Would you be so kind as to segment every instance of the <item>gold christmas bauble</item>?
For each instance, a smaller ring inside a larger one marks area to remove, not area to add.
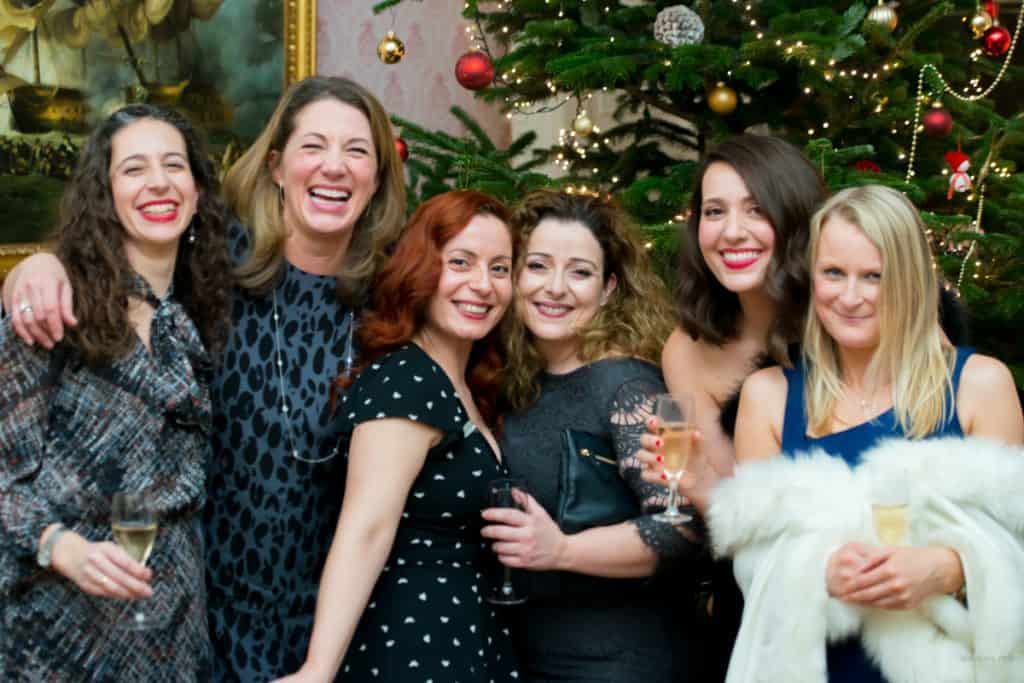
[[[718,82],[714,88],[708,92],[707,99],[709,108],[718,115],[726,115],[731,113],[735,110],[738,101],[736,92],[722,82]]]
[[[981,39],[987,30],[992,27],[993,23],[992,17],[988,12],[983,9],[979,9],[975,15],[970,19],[970,26],[974,36],[977,39]]]
[[[377,53],[380,60],[386,64],[395,64],[401,61],[405,54],[405,47],[403,42],[397,37],[393,31],[388,31],[378,44],[377,49]]]
[[[891,6],[885,4],[884,0],[879,0],[878,4],[870,10],[864,22],[870,22],[882,25],[892,32],[898,26],[898,18],[895,12]]]
[[[573,123],[573,130],[580,136],[586,136],[591,134],[594,129],[594,125],[591,119],[587,116],[586,112],[581,112],[576,118]]]

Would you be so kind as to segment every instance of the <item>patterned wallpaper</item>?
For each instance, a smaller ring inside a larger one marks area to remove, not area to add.
[[[423,0],[403,3],[396,11],[373,15],[371,0],[317,0],[317,65],[319,74],[346,76],[358,81],[374,92],[391,112],[431,129],[440,129],[454,135],[464,134],[463,127],[448,111],[451,106],[458,105],[469,112],[491,136],[500,148],[510,142],[510,126],[497,107],[474,98],[472,92],[462,88],[454,78],[454,63],[469,47],[464,27],[468,24],[460,15],[464,0]],[[376,57],[377,44],[389,29],[405,43],[406,55],[397,65],[386,65]]]

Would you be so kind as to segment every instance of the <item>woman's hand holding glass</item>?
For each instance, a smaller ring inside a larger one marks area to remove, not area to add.
[[[830,556],[826,571],[826,583],[830,595],[846,602],[866,607],[886,609],[913,609],[929,596],[954,593],[963,583],[963,571],[958,555],[949,548],[937,546],[875,546],[859,543],[846,543]]]
[[[549,570],[562,568],[567,546],[567,538],[543,507],[528,493],[517,490],[512,493],[522,506],[522,510],[506,507],[493,507],[482,510],[482,516],[489,524],[481,529],[482,536],[493,541],[492,547],[502,564],[508,567],[535,570]]]
[[[149,583],[152,578],[152,571],[134,560],[120,547],[111,541],[91,542],[73,532],[63,534],[54,547],[52,565],[55,570],[76,585],[84,592],[92,596],[126,600],[150,598],[153,592]]]
[[[692,431],[692,456],[689,460],[686,470],[679,480],[678,491],[701,512],[705,510],[709,501],[710,493],[719,480],[727,476],[715,470],[700,448],[702,437],[700,431]],[[664,445],[661,434],[661,422],[658,417],[651,417],[646,424],[646,431],[640,438],[641,450],[637,451],[636,456],[642,466],[642,477],[646,482],[663,486],[668,486],[668,478],[664,466],[664,457],[660,452]]]

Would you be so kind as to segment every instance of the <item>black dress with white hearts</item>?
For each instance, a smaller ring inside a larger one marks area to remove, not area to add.
[[[439,444],[428,452],[423,468],[411,487],[392,549],[349,648],[338,680],[347,682],[386,681],[397,683],[501,683],[519,678],[509,633],[499,621],[494,608],[482,600],[484,586],[480,570],[490,551],[480,540],[481,511],[486,505],[486,482],[508,474],[482,435],[468,419],[466,411],[445,372],[418,346],[407,344],[367,368],[345,394],[339,408],[343,432],[350,433],[363,421],[393,417],[405,418],[435,427],[445,434]],[[387,453],[380,453],[382,477],[387,475]]]

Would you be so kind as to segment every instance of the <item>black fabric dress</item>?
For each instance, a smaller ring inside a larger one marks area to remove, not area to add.
[[[263,683],[298,670],[304,662],[311,632],[319,580],[337,522],[344,486],[344,458],[339,455],[337,425],[330,407],[330,384],[342,369],[352,342],[353,311],[338,300],[335,277],[307,273],[285,262],[281,278],[272,291],[257,296],[236,288],[233,301],[232,331],[216,369],[211,391],[213,410],[213,451],[204,521],[210,626],[215,655],[213,682]],[[236,222],[230,232],[235,261],[242,261],[250,243],[245,228]],[[282,357],[280,372],[276,364],[278,347]],[[282,385],[288,413],[282,411]],[[279,319],[275,327],[273,316],[276,307]]]
[[[664,488],[643,483],[639,462],[634,456],[647,419],[652,415],[655,395],[666,392],[659,368],[631,358],[612,358],[593,362],[565,375],[544,374],[539,398],[526,410],[505,417],[502,448],[514,476],[525,478],[532,494],[553,518],[557,509],[562,433],[567,427],[600,436],[614,448],[621,476],[641,504],[643,515],[632,520],[641,539],[659,556],[657,575],[647,579],[610,579],[565,572],[529,572],[529,601],[510,612],[512,630],[525,680],[534,683],[562,682],[583,683],[707,683],[708,679],[698,669],[701,653],[691,655],[698,636],[694,631],[697,576],[707,568],[708,556],[698,521],[676,526],[656,521],[651,514],[664,508]]]
[[[501,683],[519,678],[508,629],[499,624],[495,609],[482,600],[481,568],[490,550],[482,543],[480,511],[486,506],[486,485],[490,480],[507,475],[486,440],[468,418],[461,401],[444,371],[419,347],[409,343],[367,368],[347,391],[339,406],[342,431],[351,433],[360,423],[376,419],[399,417],[427,424],[444,432],[443,440],[428,452],[424,466],[412,486],[391,551],[344,660],[338,680],[349,682],[385,681],[392,683]],[[381,453],[381,473],[386,477],[387,453]]]

